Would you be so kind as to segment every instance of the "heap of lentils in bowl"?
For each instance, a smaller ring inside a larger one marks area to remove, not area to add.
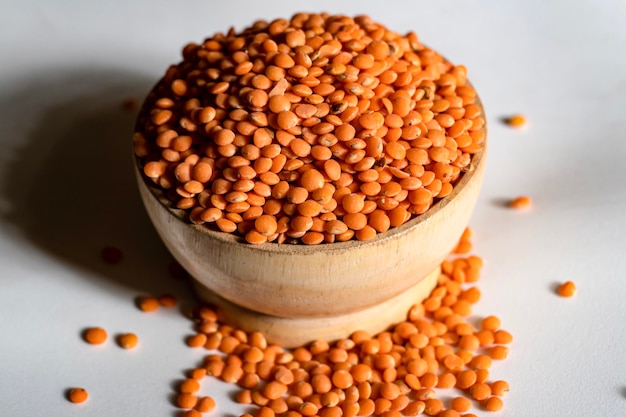
[[[422,45],[414,32],[401,36],[366,16],[350,17],[325,14],[296,13],[290,20],[258,21],[241,32],[218,33],[201,44],[190,44],[183,48],[183,62],[170,67],[146,99],[136,125],[134,152],[146,178],[161,189],[173,207],[186,211],[190,222],[223,232],[235,234],[256,245],[267,242],[315,244],[374,239],[378,235],[426,212],[435,202],[451,194],[455,183],[472,165],[472,156],[480,152],[484,141],[484,120],[474,89],[466,82],[466,67],[448,62],[439,53]]]

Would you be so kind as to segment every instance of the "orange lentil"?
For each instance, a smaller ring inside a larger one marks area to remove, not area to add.
[[[512,342],[513,338],[511,334],[507,331],[503,330],[499,330],[494,333],[494,342],[498,344],[508,344]]]
[[[287,386],[281,382],[275,381],[270,381],[263,389],[263,395],[269,399],[275,399],[279,398],[287,392]]]
[[[88,328],[84,333],[84,338],[87,343],[92,344],[100,344],[104,343],[107,339],[108,335],[105,329],[98,327],[94,327],[92,328]]]
[[[472,370],[464,370],[457,374],[457,379],[456,386],[461,389],[467,389],[474,385],[477,379],[476,372]]]
[[[509,391],[509,386],[508,382],[502,380],[498,380],[493,382],[492,382],[490,386],[492,395],[498,396],[502,396],[508,393]]]
[[[431,416],[436,416],[440,414],[443,409],[443,403],[439,400],[435,398],[430,398],[432,399],[427,399],[423,402],[425,403],[425,408],[424,413]]]
[[[480,346],[480,341],[477,336],[476,336],[472,334],[464,334],[459,340],[458,344],[460,348],[465,350],[472,351],[477,350]]]
[[[470,394],[473,399],[480,401],[488,398],[491,394],[491,389],[489,385],[485,383],[475,383],[470,389]]]
[[[288,405],[286,400],[282,398],[277,398],[279,399],[272,400],[268,402],[268,407],[272,409],[276,414],[284,413],[288,411],[289,409],[289,405]]]
[[[499,345],[491,347],[488,351],[488,353],[489,357],[495,360],[501,360],[506,359],[507,356],[509,351],[507,347]]]
[[[70,402],[75,403],[81,403],[85,402],[88,398],[88,391],[83,388],[73,388],[69,391],[68,396],[68,398]]]
[[[530,197],[526,196],[520,196],[515,198],[509,202],[509,207],[513,208],[514,209],[524,209],[530,207],[532,203],[532,199]]]
[[[200,380],[206,376],[207,374],[207,372],[205,368],[195,368],[197,369],[193,369],[190,373],[190,376],[191,378],[196,380]]]
[[[492,361],[490,357],[486,355],[482,354],[475,356],[471,361],[469,365],[472,368],[476,370],[483,369],[488,369],[491,367]]]
[[[575,294],[576,290],[576,288],[575,284],[571,281],[567,281],[565,282],[559,286],[557,292],[559,296],[564,297],[571,297]]]
[[[136,334],[132,333],[124,333],[126,334],[121,334],[117,339],[118,343],[122,348],[127,349],[131,349],[137,346],[139,340]]]
[[[437,385],[435,385],[439,388],[452,388],[455,386],[456,382],[456,378],[454,374],[447,372],[440,375],[439,374]]]
[[[194,348],[203,347],[207,342],[207,337],[206,335],[202,333],[198,333],[198,334],[191,336],[187,339],[187,345]]]
[[[177,398],[176,404],[181,408],[190,409],[195,407],[198,402],[198,398],[196,395],[188,393],[181,393]]]
[[[519,128],[525,126],[527,122],[525,117],[521,114],[517,114],[512,116],[505,119],[505,123],[510,126],[512,127]]]
[[[196,410],[202,413],[206,413],[211,411],[215,408],[216,404],[214,399],[212,397],[208,396],[204,396],[204,397],[199,398],[196,405],[195,406],[195,410]]]
[[[422,401],[411,401],[403,411],[403,414],[409,417],[413,417],[423,413],[425,409],[425,403]]]
[[[458,412],[466,412],[470,410],[471,406],[471,401],[465,397],[454,397],[451,402],[452,408]]]
[[[495,411],[499,411],[503,408],[503,404],[502,400],[498,397],[494,396],[487,399],[484,403],[484,407],[486,411],[495,412]]]
[[[304,416],[312,416],[316,415],[318,411],[318,407],[314,404],[311,402],[303,402],[298,408],[299,413]]]
[[[495,316],[489,316],[485,318],[484,318],[481,323],[481,328],[484,330],[493,331],[491,332],[498,330],[501,324],[499,318]]]
[[[436,386],[438,381],[438,376],[431,372],[427,372],[427,373],[423,375],[420,379],[421,385],[426,388],[432,388]]]
[[[221,379],[225,382],[236,383],[242,378],[243,374],[243,370],[241,365],[226,365],[222,372]]]
[[[475,287],[471,287],[466,290],[463,291],[460,296],[460,299],[466,300],[472,304],[473,304],[477,303],[480,299],[481,293],[479,289]]]
[[[480,383],[484,382],[488,379],[489,375],[489,373],[488,369],[477,369],[476,372],[476,382]]]
[[[167,294],[163,294],[165,295],[160,296],[158,300],[159,300],[159,304],[164,307],[174,307],[176,304],[176,299],[173,295]]]
[[[199,383],[194,379],[185,379],[180,386],[180,392],[183,393],[187,393],[192,394],[198,391],[199,391],[200,387]]]
[[[159,307],[160,304],[158,299],[153,297],[141,297],[138,301],[138,305],[140,309],[141,310],[145,312],[151,312],[156,311]]]
[[[476,337],[478,338],[480,347],[481,346],[487,346],[493,343],[494,341],[494,334],[492,331],[488,330],[481,330],[476,333]]]

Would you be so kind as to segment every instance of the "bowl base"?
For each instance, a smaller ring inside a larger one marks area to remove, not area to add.
[[[219,296],[195,280],[192,280],[196,293],[201,300],[213,305],[217,308],[220,320],[231,325],[246,331],[260,331],[265,335],[268,342],[287,348],[295,348],[319,339],[333,341],[349,337],[355,330],[364,330],[373,335],[383,331],[393,325],[406,319],[409,310],[413,305],[423,301],[435,287],[440,273],[441,268],[437,267],[422,280],[404,292],[381,303],[359,311],[332,317],[300,318],[290,318],[278,317],[264,314],[241,307]]]

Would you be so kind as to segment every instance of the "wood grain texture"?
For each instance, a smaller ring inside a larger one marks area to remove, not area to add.
[[[392,325],[400,322],[406,319],[407,313],[413,305],[419,303],[428,296],[434,287],[441,272],[439,266],[422,280],[412,287],[394,297],[374,306],[355,312],[333,317],[299,318],[285,318],[267,315],[243,308],[220,297],[196,281],[194,286],[197,294],[203,300],[217,307],[220,319],[238,328],[248,331],[261,331],[269,342],[288,348],[302,346],[319,339],[334,341],[348,337],[357,330],[364,330],[373,335],[386,330]]]

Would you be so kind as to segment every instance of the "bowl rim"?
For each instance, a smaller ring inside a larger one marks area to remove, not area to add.
[[[376,235],[374,239],[366,241],[361,241],[353,239],[343,242],[323,243],[315,245],[268,242],[256,245],[246,242],[244,238],[235,234],[212,230],[203,225],[192,224],[188,220],[188,213],[184,210],[172,206],[172,202],[166,196],[164,190],[149,181],[143,173],[141,161],[133,152],[134,167],[138,183],[141,181],[160,205],[176,219],[192,229],[224,244],[236,246],[255,251],[289,255],[296,254],[303,255],[324,252],[342,252],[372,245],[379,245],[387,241],[401,237],[429,220],[449,204],[467,185],[481,164],[486,163],[486,154],[488,142],[488,133],[486,116],[482,102],[478,94],[476,94],[474,104],[480,108],[485,123],[481,129],[484,133],[484,141],[481,150],[472,155],[469,170],[462,172],[451,193],[434,204],[425,212],[411,219],[403,224]],[[161,83],[160,79],[149,94]],[[472,86],[468,79],[465,84]],[[142,116],[141,110],[136,121]]]

